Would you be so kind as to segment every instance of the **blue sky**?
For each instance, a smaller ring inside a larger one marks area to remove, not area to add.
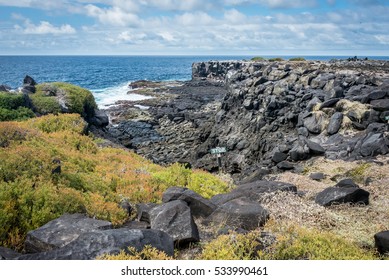
[[[45,1],[31,0],[0,0],[0,55],[25,54],[49,55],[54,54],[77,55],[111,54],[122,55],[159,54],[174,55],[200,55],[204,54],[237,55],[304,55],[389,56],[389,0],[383,0],[272,0],[137,0],[49,0]]]

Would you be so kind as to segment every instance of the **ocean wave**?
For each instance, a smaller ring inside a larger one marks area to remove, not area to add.
[[[128,86],[131,82],[127,82],[117,86],[100,89],[91,90],[95,98],[96,102],[99,107],[103,109],[115,105],[116,102],[124,100],[129,101],[138,101],[153,98],[149,96],[132,93],[130,93],[132,89]]]

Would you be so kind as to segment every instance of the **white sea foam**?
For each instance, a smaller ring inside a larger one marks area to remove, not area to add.
[[[97,105],[102,109],[115,105],[115,102],[124,100],[129,101],[138,101],[153,98],[149,96],[131,93],[127,93],[132,89],[128,86],[130,82],[114,87],[110,87],[102,89],[91,90],[95,98]]]

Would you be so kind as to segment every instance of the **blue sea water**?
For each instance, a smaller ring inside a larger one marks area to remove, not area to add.
[[[156,81],[187,80],[191,79],[191,66],[193,62],[216,60],[250,59],[253,56],[0,56],[0,84],[4,84],[16,89],[21,86],[25,75],[29,75],[35,79],[38,83],[57,81],[62,81],[72,83],[91,90],[94,95],[99,106],[105,106],[109,104],[113,104],[116,100],[127,99],[136,99],[140,96],[128,95],[128,84],[132,81],[143,79]],[[306,56],[305,59],[316,60],[328,60],[334,58],[346,58],[344,57],[334,57]],[[382,59],[389,60],[389,57],[379,57],[378,59]]]

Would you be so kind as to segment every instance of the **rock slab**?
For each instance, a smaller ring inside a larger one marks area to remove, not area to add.
[[[121,228],[119,229],[114,229],[92,232],[83,233],[75,240],[61,248],[47,252],[23,255],[17,258],[23,260],[92,260],[104,254],[117,254],[122,250],[126,250],[130,247],[132,247],[139,251],[143,249],[145,245],[149,245],[172,256],[174,252],[174,246],[172,238],[167,234],[161,231],[148,229],[144,230]]]
[[[81,234],[89,232],[99,231],[112,228],[112,224],[107,221],[98,220],[89,218],[82,214],[66,214],[56,219],[51,221],[38,229],[28,232],[25,243],[25,250],[29,253],[36,253],[48,251],[63,247],[78,238]]]

